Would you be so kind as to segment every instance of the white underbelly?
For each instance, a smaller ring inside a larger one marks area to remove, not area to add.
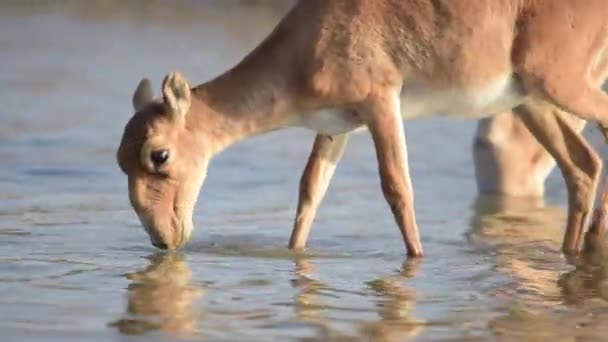
[[[438,90],[415,81],[410,81],[403,86],[400,99],[401,107],[401,114],[404,120],[414,119],[437,115],[459,118],[478,119],[494,115],[513,108],[525,101],[525,96],[519,84],[509,74],[488,83],[486,87],[475,89],[468,89]],[[351,132],[364,127],[364,123],[359,115],[352,111],[336,108],[322,110],[303,114],[300,119],[298,125],[311,129],[321,134],[333,135]]]
[[[333,135],[348,133],[363,127],[364,124],[360,117],[354,112],[340,109],[326,109],[304,114],[300,125],[311,129],[320,134]]]
[[[504,75],[490,82],[484,87],[480,88],[435,90],[415,81],[404,84],[401,96],[401,110],[404,120],[437,115],[474,119],[478,119],[494,115],[513,108],[525,101],[525,95],[519,83],[510,75]]]

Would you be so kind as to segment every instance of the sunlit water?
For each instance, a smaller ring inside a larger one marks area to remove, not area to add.
[[[0,332],[2,341],[213,340],[406,340],[533,338],[541,340],[606,336],[608,316],[606,270],[601,260],[572,266],[558,253],[564,226],[565,189],[557,171],[548,182],[548,205],[531,201],[497,201],[476,198],[470,148],[475,121],[429,119],[406,124],[419,223],[427,258],[407,262],[399,234],[380,192],[372,144],[366,132],[354,137],[315,222],[306,255],[295,255],[285,249],[295,209],[298,181],[314,136],[304,129],[274,133],[236,145],[214,161],[195,214],[196,229],[190,244],[180,253],[162,254],[153,249],[129,205],[125,180],[113,157],[125,123],[131,113],[130,95],[142,76],[153,78],[157,87],[165,73],[174,69],[184,72],[193,83],[203,82],[236,62],[268,32],[286,8],[283,2],[181,1],[171,5],[169,1],[113,2],[5,2],[0,5]],[[597,134],[586,132],[599,146]]]

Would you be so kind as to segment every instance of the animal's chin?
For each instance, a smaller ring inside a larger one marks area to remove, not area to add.
[[[189,240],[192,230],[193,225],[190,217],[184,220],[177,220],[174,223],[161,225],[153,224],[154,221],[140,216],[140,220],[149,236],[150,242],[154,247],[165,250],[174,250],[183,247]]]
[[[187,243],[189,241],[192,229],[192,224],[181,224],[181,225],[173,228],[174,235],[172,240],[174,243],[166,249],[172,250],[179,249],[185,246]]]
[[[177,228],[171,228],[175,233],[175,235],[168,239],[160,239],[155,236],[150,235],[150,241],[153,246],[160,249],[165,250],[172,250],[179,249],[185,245],[188,242],[190,235],[188,232],[189,231],[187,227],[181,227]]]

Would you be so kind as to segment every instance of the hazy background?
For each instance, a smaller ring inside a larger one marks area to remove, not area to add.
[[[350,144],[314,226],[307,256],[295,256],[285,249],[295,210],[298,180],[315,134],[297,129],[257,137],[231,148],[213,162],[195,214],[195,231],[190,244],[180,253],[156,254],[128,203],[126,180],[115,164],[115,150],[131,110],[131,95],[141,77],[151,77],[157,90],[166,72],[179,69],[194,85],[203,82],[234,64],[270,31],[288,6],[285,1],[1,1],[0,10],[0,333],[3,341],[161,340],[188,339],[229,340],[292,340],[365,339],[401,340],[416,336],[419,340],[535,337],[541,339],[605,336],[607,314],[604,262],[569,266],[559,252],[564,225],[565,188],[558,172],[553,173],[547,184],[547,202],[476,200],[470,147],[476,122],[435,118],[406,124],[418,220],[428,258],[407,263],[400,236],[380,192],[373,149],[368,133],[358,134]],[[600,147],[599,135],[587,129],[587,136]]]

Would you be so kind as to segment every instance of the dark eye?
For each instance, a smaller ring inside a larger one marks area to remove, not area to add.
[[[151,156],[150,157],[152,162],[156,168],[157,168],[163,165],[169,158],[169,150],[167,149],[159,149],[161,150],[156,150],[151,152]]]

